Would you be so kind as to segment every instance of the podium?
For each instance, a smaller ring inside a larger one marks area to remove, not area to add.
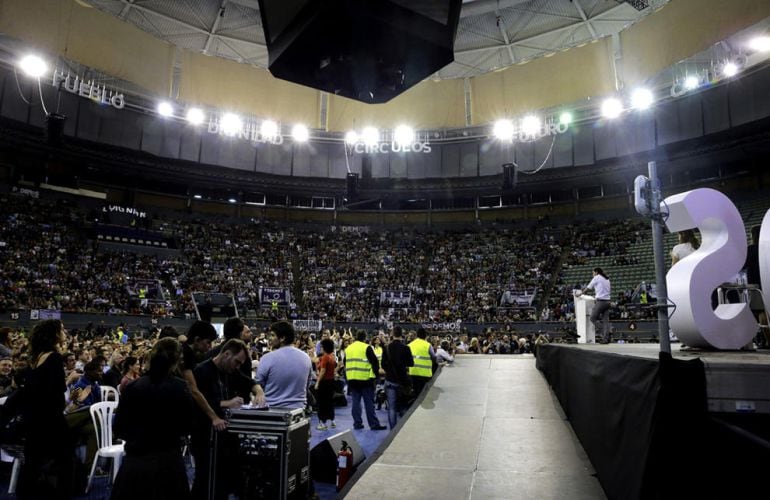
[[[584,295],[576,296],[574,292],[579,291],[578,289],[573,292],[577,334],[579,334],[578,343],[595,343],[595,328],[590,318],[596,299],[592,296]]]

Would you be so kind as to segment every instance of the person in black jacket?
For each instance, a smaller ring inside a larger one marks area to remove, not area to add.
[[[181,347],[178,341],[172,338],[162,338],[154,345],[151,353],[149,372],[127,386],[120,399],[120,403],[115,415],[114,433],[126,441],[125,447],[126,455],[113,486],[111,500],[161,499],[190,499],[190,493],[185,466],[181,452],[182,439],[191,432],[194,403],[186,382],[172,375],[181,357]]]
[[[405,402],[399,399],[399,387],[406,388],[412,388],[412,383],[408,373],[408,368],[414,365],[414,361],[410,348],[403,343],[403,333],[400,326],[394,326],[392,333],[392,341],[383,351],[382,364],[385,371],[385,388],[388,401],[388,415],[389,425],[392,430],[395,426],[399,416],[402,416],[406,407]]]

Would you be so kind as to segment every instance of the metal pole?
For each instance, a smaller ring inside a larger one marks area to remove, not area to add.
[[[657,175],[656,161],[650,161],[648,165],[648,173],[650,185],[650,195],[651,205],[653,245],[655,262],[657,301],[658,327],[660,346],[660,351],[670,355],[671,351],[669,335],[667,290],[665,274],[665,254],[663,246],[663,227],[660,209],[661,197],[660,185]]]

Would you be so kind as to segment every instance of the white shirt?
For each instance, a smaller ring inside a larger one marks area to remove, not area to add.
[[[687,256],[695,252],[695,250],[692,245],[688,242],[689,243],[681,243],[674,246],[671,252],[671,256],[675,257],[679,260],[681,260]]]
[[[599,274],[596,274],[586,288],[595,290],[595,296],[597,300],[610,300],[611,296],[610,281]]]
[[[439,363],[451,363],[455,360],[454,359],[447,351],[442,348],[438,348],[436,352],[436,361]]]

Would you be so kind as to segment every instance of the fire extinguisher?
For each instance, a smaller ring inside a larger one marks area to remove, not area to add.
[[[346,441],[342,441],[342,445],[338,455],[338,466],[337,473],[336,490],[339,491],[343,488],[352,475],[353,463],[353,453]]]

